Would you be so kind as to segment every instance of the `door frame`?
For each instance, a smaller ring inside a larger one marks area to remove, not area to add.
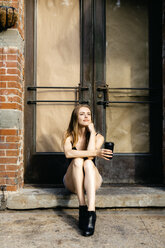
[[[35,1],[33,0],[26,0],[25,3],[25,93],[24,120],[24,127],[25,125],[24,135],[24,178],[26,184],[26,175],[31,162],[31,157],[35,150],[35,139],[34,141],[35,133],[34,125],[35,111],[35,106],[33,105],[28,105],[27,102],[30,98],[31,97],[35,97],[35,92],[29,93],[28,89],[27,91],[27,86],[34,86],[34,77],[35,65],[34,58],[35,54],[34,49],[35,34],[34,30],[35,24]]]
[[[99,169],[106,181],[107,176],[111,178],[113,184],[113,176],[116,180],[117,174],[113,173],[116,164],[126,173],[122,175],[128,180],[130,176],[135,179],[129,183],[160,183],[163,179],[163,170],[161,157],[162,145],[162,57],[161,49],[162,47],[161,39],[162,9],[162,0],[156,3],[152,0],[149,6],[150,19],[149,32],[149,44],[150,76],[149,74],[150,87],[156,90],[158,89],[157,94],[150,94],[151,99],[157,101],[157,107],[150,107],[150,144],[152,144],[149,154],[137,154],[133,153],[127,154],[115,154],[111,164],[111,175],[110,173],[109,164],[101,159],[97,159],[97,165]],[[105,93],[106,83],[105,73],[106,69],[106,31],[105,27],[106,19],[106,0],[80,0],[80,30],[81,34],[80,51],[81,68],[80,83],[81,87],[88,87],[89,91],[83,91],[80,95],[80,100],[86,100],[91,99],[90,105],[94,112],[94,121],[98,131],[102,133],[105,138],[105,128],[106,110],[105,106],[97,104],[98,101],[106,101],[106,91]],[[25,24],[26,35],[25,44],[25,85],[33,87],[35,84],[34,80],[35,76],[35,34],[35,0],[25,0],[25,7],[26,11]],[[25,89],[25,147],[24,151],[25,163],[25,182],[29,183],[29,167],[33,167],[36,162],[35,143],[35,129],[33,123],[35,119],[35,105],[28,105],[27,101],[31,98],[35,99],[35,93]],[[56,153],[54,156],[60,157],[61,164],[65,162],[63,153]],[[45,159],[54,159],[52,154],[46,154]],[[103,95],[98,97],[100,88]],[[156,121],[152,121],[152,116],[155,116]],[[31,171],[30,174],[37,173],[37,171]],[[61,172],[64,173],[66,166]],[[156,82],[160,82],[158,87]],[[159,129],[159,133],[154,131]],[[118,179],[121,180],[120,176]]]

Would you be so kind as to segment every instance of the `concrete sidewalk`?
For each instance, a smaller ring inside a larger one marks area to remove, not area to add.
[[[67,248],[141,248],[165,248],[165,208],[160,209],[151,209],[145,208],[147,209],[103,209],[97,210],[97,220],[95,234],[90,237],[83,237],[77,227],[78,215],[78,209],[55,209],[16,211],[10,210],[0,211],[0,248],[56,248],[60,247]]]

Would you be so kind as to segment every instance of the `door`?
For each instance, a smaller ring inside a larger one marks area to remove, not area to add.
[[[104,71],[106,84],[98,91],[102,93],[97,94],[97,105],[100,99],[100,104],[104,105],[105,109],[105,121],[106,125],[105,130],[105,136],[108,141],[114,141],[115,145],[115,155],[113,159],[110,163],[99,159],[98,166],[104,177],[104,182],[111,183],[160,183],[162,179],[161,144],[162,133],[161,132],[162,126],[161,111],[162,111],[161,102],[161,15],[162,2],[131,0],[122,1],[107,0],[105,4],[106,22],[106,55],[105,64],[106,68]],[[96,77],[98,76],[99,68],[100,67],[99,48],[97,49],[99,41],[96,37],[95,54],[96,60]],[[99,14],[96,11],[96,30],[98,30],[99,22],[98,18]],[[99,0],[95,4],[99,6]],[[100,97],[103,92],[104,98]]]
[[[160,183],[162,179],[162,169],[160,156],[161,152],[161,29],[161,2],[153,3],[147,1],[133,0],[120,1],[110,0],[105,1],[97,0],[70,0],[66,1],[54,0],[46,1],[42,0],[32,1],[26,1],[27,20],[26,27],[26,33],[33,30],[27,38],[26,45],[26,74],[25,133],[25,183],[33,183],[62,185],[62,179],[67,167],[67,163],[61,147],[62,134],[67,127],[71,112],[75,105],[81,103],[89,104],[92,109],[95,124],[97,131],[103,134],[106,141],[115,141],[115,152],[113,160],[107,162],[101,159],[97,159],[97,166],[102,174],[105,183]]]

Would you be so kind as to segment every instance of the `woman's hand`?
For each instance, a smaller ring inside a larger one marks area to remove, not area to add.
[[[88,125],[88,129],[90,133],[95,133],[95,130],[94,125],[95,124],[91,123]]]
[[[96,156],[100,157],[106,160],[110,160],[112,158],[113,154],[111,150],[107,149],[100,149],[96,151]]]

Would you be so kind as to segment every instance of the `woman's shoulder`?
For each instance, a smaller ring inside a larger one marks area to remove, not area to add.
[[[96,135],[96,139],[99,140],[97,139],[102,140],[104,141],[104,136],[101,134],[97,132]]]
[[[98,137],[103,137],[103,138],[105,137],[101,134],[102,133],[96,132],[95,136]]]
[[[67,131],[65,131],[63,135],[65,141],[69,141],[72,142],[73,140],[73,139],[72,135],[67,136]]]

